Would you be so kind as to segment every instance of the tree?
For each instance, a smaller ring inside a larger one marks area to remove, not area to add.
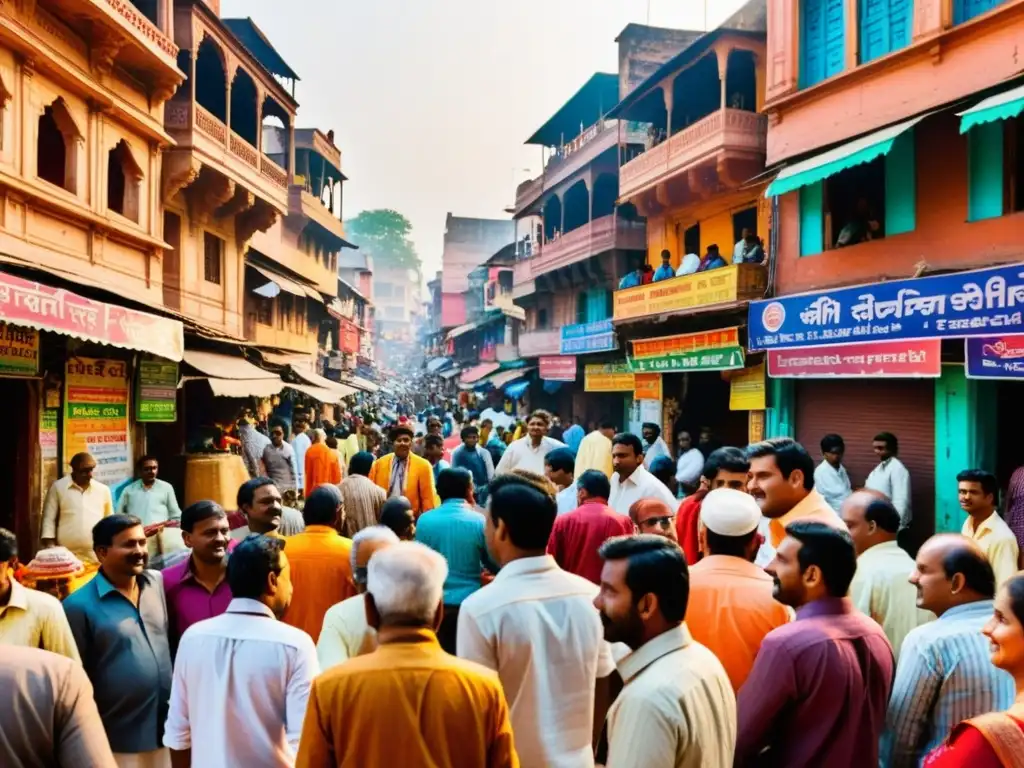
[[[373,258],[389,266],[396,266],[421,270],[421,263],[410,237],[412,227],[408,219],[399,212],[389,209],[375,209],[360,212],[357,216],[345,223],[347,236],[351,238]]]

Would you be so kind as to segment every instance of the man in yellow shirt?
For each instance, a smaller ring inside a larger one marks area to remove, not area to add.
[[[599,429],[593,431],[581,440],[575,461],[574,477],[577,481],[584,472],[590,469],[594,469],[603,472],[610,480],[613,472],[612,457],[612,439],[616,433],[617,426],[610,421],[606,420],[601,422]]]
[[[402,542],[377,551],[368,564],[367,618],[378,633],[379,649],[335,667],[314,680],[310,690],[296,768],[324,768],[343,765],[364,766],[443,766],[447,768],[514,768],[520,765],[514,748],[508,706],[497,674],[475,663],[456,658],[442,651],[435,634],[443,616],[442,597],[447,568],[444,557],[416,542]]]
[[[92,529],[99,520],[113,514],[113,504],[109,487],[91,478],[97,465],[96,461],[89,453],[78,453],[70,461],[71,472],[53,483],[48,491],[44,505],[41,536],[42,549],[57,545],[65,547],[81,560],[88,565],[98,566],[98,561],[93,550]]]
[[[959,504],[968,515],[962,529],[962,534],[976,541],[987,557],[994,571],[997,589],[1017,572],[1019,549],[1015,536],[1007,524],[996,511],[997,480],[993,474],[979,469],[963,470],[957,475]]]

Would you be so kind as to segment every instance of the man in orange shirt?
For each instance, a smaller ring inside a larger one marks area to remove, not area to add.
[[[344,516],[340,490],[334,485],[326,484],[315,488],[305,501],[303,515],[306,526],[305,531],[289,538],[288,551],[293,587],[293,600],[283,620],[288,624],[306,631],[314,642],[318,640],[325,614],[330,607],[356,594],[350,560],[352,541],[340,535],[337,529]]]
[[[442,618],[443,585],[448,573],[444,557],[417,542],[401,542],[377,551],[368,563],[366,608],[369,625],[377,630],[379,647],[370,654],[359,656],[325,672],[311,685],[296,768],[325,768],[337,766],[443,766],[447,768],[518,768],[508,707],[498,674],[478,664],[449,655],[442,650],[435,634]]]
[[[436,495],[433,468],[428,461],[412,453],[413,430],[405,424],[400,424],[391,429],[390,436],[393,446],[393,452],[377,459],[371,468],[370,479],[387,493],[388,499],[403,496],[409,500],[415,516],[439,506],[440,502]]]
[[[326,433],[321,429],[314,429],[311,434],[312,444],[305,454],[304,461],[304,494],[307,499],[315,488],[323,484],[329,484],[338,485],[341,481],[341,468],[336,453],[326,445]]]
[[[736,692],[749,675],[764,636],[777,627],[787,623],[791,617],[787,608],[773,598],[773,578],[753,563],[762,539],[757,529],[762,515],[754,499],[742,491],[725,488],[711,491],[702,501],[699,537],[703,558],[690,568],[690,599],[686,619],[694,639],[711,649],[722,663]]]

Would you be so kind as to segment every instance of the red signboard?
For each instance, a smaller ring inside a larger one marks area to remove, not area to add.
[[[359,350],[359,331],[357,325],[346,319],[339,320],[340,330],[339,348],[342,352],[352,354],[358,354]]]
[[[0,319],[10,324],[59,333],[111,346],[141,351],[147,351],[172,361],[182,361],[184,348],[183,325],[179,321],[92,300],[62,289],[55,288],[8,274],[0,274]]]
[[[856,378],[879,377],[914,378],[939,377],[941,373],[941,342],[937,339],[930,340],[873,342],[768,351],[768,375],[773,378]]]
[[[539,375],[542,380],[572,382],[576,380],[577,372],[577,358],[573,356],[547,356],[539,358]]]

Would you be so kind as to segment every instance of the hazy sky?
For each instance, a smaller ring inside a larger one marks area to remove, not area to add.
[[[515,185],[540,173],[540,149],[522,143],[596,71],[617,71],[616,35],[630,22],[648,22],[657,27],[704,29],[704,0],[495,0],[222,0],[223,17],[251,16],[300,78],[296,96],[300,103],[298,127],[334,128],[345,171],[344,212],[347,219],[363,209],[389,207],[404,213],[413,223],[413,236],[428,279],[440,266],[446,212],[467,216],[509,218],[502,210],[513,201]],[[744,0],[707,0],[708,25],[714,27],[742,5]]]

